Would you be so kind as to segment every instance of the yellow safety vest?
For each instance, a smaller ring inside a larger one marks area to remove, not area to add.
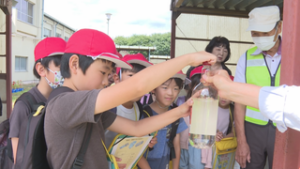
[[[280,75],[281,63],[279,63],[277,70],[274,76],[272,76],[269,70],[268,66],[266,62],[263,54],[253,55],[252,55],[257,49],[257,47],[253,47],[247,51],[246,64],[246,83],[251,84],[253,84],[259,86],[279,86],[280,84]],[[261,114],[259,110],[249,106],[247,106],[246,111],[245,121],[253,123],[259,125],[267,125],[269,120],[268,118]],[[275,122],[274,125],[276,125]]]

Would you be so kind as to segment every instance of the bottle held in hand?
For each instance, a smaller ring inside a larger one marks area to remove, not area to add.
[[[200,98],[193,98],[193,104],[190,123],[190,135],[189,137],[190,145],[196,148],[200,149],[209,148],[213,145],[215,141],[215,137],[217,129],[218,106],[218,97],[217,90],[214,86],[204,85],[200,82],[193,90],[193,94],[197,92],[197,91],[201,91]],[[202,76],[204,72],[205,73],[209,73],[210,69],[210,65],[204,65],[202,71]]]

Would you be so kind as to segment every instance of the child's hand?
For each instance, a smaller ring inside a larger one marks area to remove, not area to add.
[[[216,136],[216,142],[218,142],[223,139],[223,133],[221,131],[217,131]]]
[[[200,95],[201,91],[197,91],[194,95],[183,104],[180,106],[179,107],[181,111],[180,111],[182,115],[182,117],[184,117],[189,116],[192,108],[193,102],[193,98],[197,98],[201,96]]]
[[[153,137],[149,144],[148,145],[149,148],[153,148],[157,142],[157,137]]]
[[[199,52],[193,53],[191,55],[192,59],[192,63],[189,65],[194,66],[198,66],[202,64],[203,62],[207,62],[207,63],[212,65],[215,64],[217,59],[216,56],[210,53],[203,51]]]
[[[118,164],[119,169],[125,169],[126,168],[126,164],[124,164],[118,163],[122,160],[119,158],[115,157]]]

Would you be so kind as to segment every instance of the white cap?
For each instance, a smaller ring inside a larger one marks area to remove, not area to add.
[[[248,31],[249,31],[268,32],[275,28],[276,23],[279,21],[280,21],[280,12],[279,7],[274,5],[275,6],[257,7],[250,11],[249,16],[249,26],[247,30]]]

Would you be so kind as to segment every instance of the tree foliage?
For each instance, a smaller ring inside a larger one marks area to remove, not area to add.
[[[156,47],[156,51],[152,51],[151,54],[152,55],[165,55],[169,56],[170,54],[171,38],[171,34],[169,33],[159,34],[161,33],[157,33],[147,36],[149,35],[134,35],[130,37],[119,36],[114,39],[114,40],[117,45],[134,46],[139,46]],[[130,51],[130,53],[137,53],[137,51]],[[146,56],[144,53],[147,53],[145,52],[142,53]]]

